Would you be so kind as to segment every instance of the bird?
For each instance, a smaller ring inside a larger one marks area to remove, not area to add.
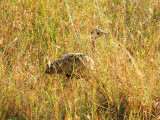
[[[68,78],[73,78],[75,76],[77,78],[83,77],[82,78],[86,76],[85,74],[90,71],[94,70],[94,62],[93,58],[92,58],[87,55],[83,53],[68,53],[63,55],[56,60],[52,62],[50,60],[49,62],[46,66],[45,74],[53,74],[57,73],[58,74],[62,74],[66,76]],[[95,51],[95,39],[96,39],[104,34],[108,34],[104,32],[103,31],[98,29],[95,29],[91,31],[91,50],[94,55]]]

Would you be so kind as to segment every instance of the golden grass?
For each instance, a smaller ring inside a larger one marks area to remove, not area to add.
[[[160,67],[159,56],[160,45],[159,41],[160,37],[159,25],[160,15],[160,2],[157,0],[128,1],[128,0],[89,1],[83,0],[79,1],[57,0],[2,0],[0,3],[0,75],[0,118],[3,119],[156,119],[160,113],[160,87]],[[48,59],[56,59],[60,56],[68,52],[81,52],[91,56],[90,51],[89,34],[93,28],[100,28],[109,33],[109,35],[96,39],[96,56],[93,58],[95,62],[95,71],[93,71],[93,75],[89,75],[87,79],[67,79],[57,75],[49,76],[44,73]]]

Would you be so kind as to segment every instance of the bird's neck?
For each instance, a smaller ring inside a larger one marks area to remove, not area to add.
[[[95,37],[91,37],[91,54],[93,58],[95,55],[96,47],[95,40],[96,38]]]

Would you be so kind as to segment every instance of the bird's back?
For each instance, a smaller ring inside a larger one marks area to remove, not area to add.
[[[56,60],[52,63],[54,65],[55,63],[57,73],[60,74],[64,73],[69,76],[75,74],[81,74],[81,75],[83,74],[85,70],[90,69],[92,70],[94,66],[94,61],[91,59],[93,58],[91,58],[86,55],[82,53],[69,53],[67,54],[66,54],[62,56]]]

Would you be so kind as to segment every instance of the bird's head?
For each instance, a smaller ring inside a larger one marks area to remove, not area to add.
[[[99,29],[94,29],[93,31],[92,29],[91,35],[91,39],[95,39],[105,34],[109,34],[107,33],[106,33]]]

